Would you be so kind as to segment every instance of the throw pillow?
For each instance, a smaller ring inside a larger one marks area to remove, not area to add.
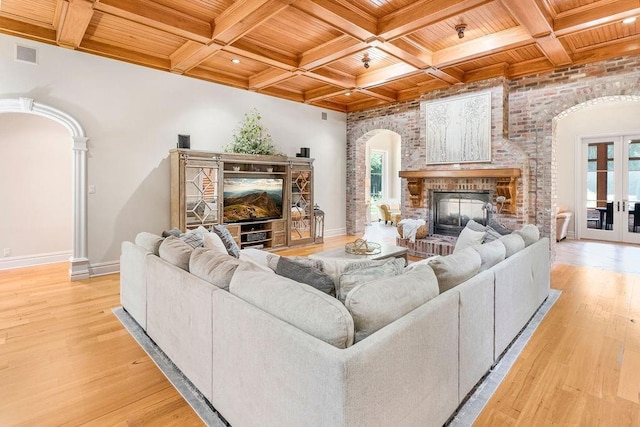
[[[365,259],[361,260],[357,260],[346,258],[336,258],[324,257],[311,254],[308,258],[320,261],[322,264],[322,271],[329,275],[333,280],[336,286],[336,290],[339,284],[340,276],[342,273],[351,268],[359,268],[374,265],[380,265],[384,263],[384,260],[371,260]]]
[[[229,289],[231,293],[277,318],[313,336],[339,348],[346,348],[353,344],[354,334],[354,326],[352,317],[344,306],[334,298],[308,285],[299,283],[290,279],[261,271],[254,271],[248,270],[245,265],[238,267],[231,281]]]
[[[189,271],[189,262],[191,254],[193,251],[193,247],[181,239],[171,235],[163,240],[159,248],[159,256],[166,261],[186,271]]]
[[[183,232],[179,229],[175,227],[169,230],[163,231],[162,236],[162,237],[166,237],[165,238],[170,236],[179,237],[182,233]]]
[[[220,238],[224,244],[227,251],[229,255],[236,257],[234,258],[239,258],[240,249],[235,241],[229,232],[224,226],[218,225],[214,225],[213,230]]]
[[[361,284],[377,280],[384,277],[391,277],[396,276],[403,272],[404,268],[405,260],[401,258],[394,258],[385,260],[384,264],[369,266],[344,272],[340,276],[338,285],[336,295],[340,301],[344,302],[348,294],[352,289]]]
[[[486,231],[475,231],[468,227],[465,227],[461,232],[456,242],[453,252],[454,254],[474,245],[479,244],[482,242],[486,234]]]
[[[161,244],[164,239],[157,235],[147,232],[141,232],[136,235],[135,240],[135,244],[143,248],[147,251],[152,253],[157,256],[159,255],[159,248]]]
[[[423,264],[398,276],[383,278],[363,284],[357,286],[348,293],[345,304],[353,319],[355,327],[355,342],[361,341],[380,329],[405,315],[438,295],[439,291],[437,279],[430,266]]]
[[[275,270],[275,274],[307,284],[329,295],[335,296],[335,285],[331,277],[317,269],[307,264],[292,260],[286,257],[280,257]]]
[[[443,256],[430,260],[428,264],[431,266],[438,280],[438,285],[441,293],[450,289],[465,281],[478,273],[481,265],[481,259],[479,253],[470,247],[449,255]]]
[[[478,245],[472,246],[473,249],[477,251],[481,259],[480,272],[488,269],[505,259],[506,249],[503,243],[499,240],[494,240],[494,241]]]
[[[182,234],[178,237],[195,249],[204,245],[204,239],[203,232],[197,228],[196,230],[192,230]],[[202,230],[206,233],[205,229]]]
[[[323,271],[323,264],[321,260],[300,256],[289,256],[288,259],[306,267],[313,268],[321,272]],[[279,259],[282,257],[275,254],[267,254],[267,264],[271,269],[275,271],[277,267]]]
[[[486,226],[486,234],[484,239],[484,243],[491,242],[497,240],[499,240],[502,235],[490,226]]]
[[[523,238],[519,235],[514,233],[500,237],[500,241],[505,245],[506,250],[505,259],[511,256],[520,250],[524,249],[525,245]]]
[[[204,244],[204,248],[210,249],[227,254],[228,254],[227,250],[225,245],[219,236],[214,232],[208,232],[203,236]]]
[[[531,224],[526,224],[519,230],[515,230],[514,232],[522,237],[524,241],[526,247],[534,243],[539,240],[540,236],[539,229],[535,225]]]
[[[189,271],[194,275],[222,289],[228,290],[232,278],[238,266],[244,263],[240,260],[229,255],[226,252],[222,253],[217,251],[204,248],[196,248],[190,256],[189,267]]]
[[[493,229],[501,235],[506,235],[511,234],[512,231],[506,228],[499,223],[493,219],[489,219],[488,223],[487,225]]]

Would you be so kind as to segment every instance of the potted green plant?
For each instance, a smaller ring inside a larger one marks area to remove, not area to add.
[[[266,128],[261,122],[261,116],[255,108],[249,112],[244,114],[244,118],[239,127],[234,130],[233,138],[233,142],[229,144],[225,147],[225,152],[234,153],[269,155],[276,155],[280,154],[274,144],[271,136]]]

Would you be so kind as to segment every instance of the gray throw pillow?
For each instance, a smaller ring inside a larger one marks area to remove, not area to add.
[[[339,284],[336,290],[336,295],[343,303],[349,292],[358,285],[374,281],[384,277],[392,277],[400,274],[404,271],[405,261],[403,258],[394,258],[386,260],[382,265],[375,265],[352,270],[344,272],[340,275]]]
[[[275,271],[275,274],[307,284],[329,295],[335,296],[335,284],[330,276],[310,266],[300,262],[292,260],[286,257],[279,257]]]
[[[229,232],[224,226],[218,225],[214,225],[213,230],[220,238],[224,244],[227,250],[228,254],[235,257],[239,259],[240,249],[235,241]]]
[[[189,271],[189,262],[192,251],[193,253],[193,248],[184,241],[177,237],[171,235],[163,240],[159,248],[159,256],[164,260],[186,271]]]
[[[477,251],[470,247],[450,255],[443,256],[432,259],[428,263],[432,268],[438,279],[438,285],[441,293],[450,289],[465,281],[478,273],[481,265],[481,258]]]
[[[188,232],[182,234],[178,237],[188,244],[194,249],[200,247],[204,246],[204,237],[202,233],[198,230],[192,230]]]
[[[484,243],[491,242],[497,240],[499,240],[502,235],[503,234],[498,233],[496,230],[489,226],[487,226],[486,229],[486,234],[484,239]]]
[[[238,266],[243,264],[243,261],[221,252],[204,248],[196,248],[191,255],[189,263],[189,271],[194,275],[222,289],[228,290],[232,278]]]
[[[162,236],[162,237],[166,237],[165,238],[170,236],[179,237],[182,233],[183,232],[179,229],[175,227],[169,230],[163,231]]]
[[[398,276],[383,278],[363,284],[357,286],[349,292],[346,298],[345,305],[353,317],[355,328],[355,342],[360,341],[378,330],[400,318],[438,295],[439,291],[437,280],[433,271],[429,265],[422,264]]]
[[[486,234],[484,230],[480,231],[476,231],[466,225],[462,230],[456,241],[453,253],[459,252],[471,246],[478,244],[482,242]]]
[[[523,239],[520,235],[514,233],[507,235],[501,237],[500,240],[504,245],[506,249],[505,257],[507,258],[511,256],[525,247],[525,243]]]
[[[487,224],[490,227],[501,235],[506,235],[511,234],[512,231],[506,228],[501,224],[493,219],[490,219]]]

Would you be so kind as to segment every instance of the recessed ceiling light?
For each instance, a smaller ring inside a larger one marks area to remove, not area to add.
[[[635,22],[637,18],[635,17],[629,17],[631,18],[627,18],[622,21],[623,24],[630,24]]]
[[[236,58],[234,58],[230,61],[235,64],[239,64],[241,62],[240,59]]]
[[[351,92],[347,92],[346,91],[345,96],[350,96],[351,94]]]

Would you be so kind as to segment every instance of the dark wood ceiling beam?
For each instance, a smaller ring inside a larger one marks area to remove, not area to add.
[[[369,45],[361,41],[355,40],[351,36],[345,35],[320,46],[303,53],[300,58],[298,66],[303,69],[312,70],[316,68],[324,66],[367,49]]]
[[[424,60],[420,57],[413,54],[393,44],[385,42],[379,38],[375,38],[366,42],[371,46],[374,47],[400,60],[411,65],[416,68],[423,69],[431,66],[431,62],[428,60]]]
[[[328,84],[340,87],[347,89],[354,89],[356,86],[356,79],[351,76],[343,74],[327,68],[323,68],[312,71],[307,71],[303,73],[303,75]]]
[[[213,43],[208,45],[189,40],[184,44],[170,56],[171,66],[171,71],[175,73],[182,74],[192,69],[208,59],[213,55],[221,50],[223,46]]]
[[[367,89],[365,88],[361,88],[357,89],[357,92],[370,96],[374,98],[382,100],[386,102],[393,102],[397,101],[397,92],[387,89],[380,87],[376,88],[371,88]]]
[[[224,51],[263,63],[267,65],[279,68],[292,70],[298,68],[297,59],[292,57],[280,54],[280,53],[239,40],[232,45],[228,45],[223,48]]]
[[[357,79],[357,88],[366,88],[380,85],[400,78],[405,77],[422,72],[422,71],[406,63],[399,63],[384,68],[362,74]]]
[[[92,17],[94,12],[94,2],[87,0],[64,0],[60,17],[56,38],[58,45],[68,48],[75,49],[80,46]]]
[[[270,68],[249,78],[249,89],[254,90],[259,90],[276,84],[281,83],[295,76],[301,74],[298,72],[285,70],[274,68]]]
[[[18,20],[8,18],[5,16],[0,16],[0,33],[8,34],[15,36],[24,37],[28,39],[51,43],[55,43],[56,39],[56,31],[51,27],[46,27]]]
[[[172,34],[178,35],[187,39],[197,41],[205,44],[211,41],[212,35],[212,27],[210,23],[180,12],[152,1],[146,0],[99,0],[95,5],[95,9],[104,13],[115,16]]]
[[[482,37],[448,48],[433,53],[435,67],[441,68],[465,61],[477,58],[489,54],[495,53],[502,50],[520,47],[534,42],[534,40],[525,28],[520,26],[505,30]]]
[[[361,41],[363,41],[375,35],[377,31],[377,23],[375,18],[363,12],[359,14],[335,2],[327,0],[298,0],[291,3],[291,6],[332,26],[342,33],[349,35]]]
[[[214,20],[213,39],[223,44],[230,44],[257,27],[270,18],[289,6],[290,0],[237,0],[218,17]]]
[[[436,68],[430,68],[424,71],[435,78],[451,85],[462,83],[464,80],[464,72],[458,70],[450,69],[446,71]]]
[[[544,55],[556,66],[563,66],[571,63],[571,57],[562,44],[554,35],[553,30],[552,18],[546,11],[540,8],[536,0],[498,0],[535,39]]]
[[[86,39],[78,49],[79,51],[93,53],[101,56],[120,60],[166,71],[170,69],[170,61],[167,59],[132,51],[104,43]]]
[[[349,92],[349,89],[340,88],[333,86],[324,86],[322,87],[305,91],[304,96],[305,103],[313,103],[325,99],[337,96],[342,95]]]
[[[380,19],[378,25],[378,35],[388,41],[401,37],[416,31],[427,25],[461,14],[469,10],[491,2],[494,0],[420,0],[393,13]]]
[[[558,37],[594,28],[624,19],[628,17],[640,15],[640,2],[637,0],[617,0],[612,2],[599,2],[564,13],[557,16],[554,21],[554,32]]]

